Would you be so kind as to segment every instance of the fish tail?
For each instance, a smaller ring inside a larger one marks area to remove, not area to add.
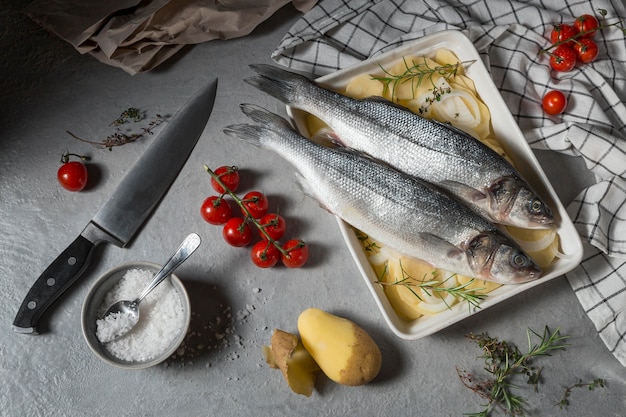
[[[287,128],[292,130],[290,123],[284,118],[265,109],[257,105],[244,103],[240,105],[242,112],[254,121],[263,124],[283,128]]]
[[[284,70],[270,65],[262,64],[254,64],[249,66],[259,75],[243,80],[247,83],[272,96],[286,104],[293,104],[299,101],[299,97],[306,97],[307,94],[305,89],[309,86],[313,85],[312,81],[301,75]]]
[[[235,124],[233,125],[226,126],[223,130],[224,133],[229,136],[238,138],[243,140],[253,145],[258,146],[262,146],[262,142],[264,135],[262,127],[256,125],[248,124]]]
[[[279,137],[282,132],[293,130],[289,122],[280,116],[270,112],[264,108],[251,104],[240,104],[241,111],[260,125],[246,124],[238,124],[226,126],[223,131],[227,136],[236,137],[256,146],[265,146],[270,139]]]

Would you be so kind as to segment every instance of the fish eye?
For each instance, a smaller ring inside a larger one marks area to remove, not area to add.
[[[512,261],[513,265],[517,267],[521,267],[526,265],[528,260],[526,256],[522,254],[517,254],[513,256]]]
[[[541,200],[538,199],[534,199],[531,203],[530,207],[531,211],[532,212],[536,213],[541,212],[543,208],[543,204]]]

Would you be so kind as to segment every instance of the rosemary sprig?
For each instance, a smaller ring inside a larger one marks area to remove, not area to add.
[[[518,386],[511,381],[517,375],[525,375],[528,384],[533,385],[536,391],[540,381],[541,369],[532,365],[533,359],[542,356],[550,356],[554,350],[564,350],[568,345],[563,342],[570,336],[562,336],[558,329],[552,333],[546,325],[542,334],[537,333],[527,328],[528,352],[523,353],[513,344],[490,337],[485,333],[477,335],[469,334],[468,338],[476,343],[483,351],[486,366],[483,368],[490,375],[486,378],[478,377],[466,371],[457,368],[457,373],[462,383],[482,398],[488,401],[484,409],[476,413],[466,414],[477,417],[487,417],[494,408],[499,409],[508,415],[517,416],[523,416],[525,399],[511,391]],[[539,338],[539,342],[533,345],[533,336]]]
[[[146,118],[145,116],[139,109],[131,107],[123,112],[121,114],[116,120],[111,123],[112,126],[116,126],[115,132],[108,136],[104,140],[98,141],[94,141],[82,138],[69,131],[65,131],[75,139],[99,147],[106,148],[110,150],[114,147],[133,142],[147,135],[151,135],[154,129],[162,123],[165,119],[164,117],[158,114],[150,121],[147,127],[142,127],[138,133],[126,133],[121,130],[119,126],[126,123],[130,118],[134,122],[138,122]]]
[[[372,76],[372,79],[380,81],[383,85],[383,92],[388,93],[391,84],[392,94],[392,101],[395,101],[396,94],[395,93],[399,84],[410,82],[414,92],[420,86],[425,79],[430,80],[434,88],[437,88],[431,78],[435,75],[441,75],[446,81],[457,75],[459,69],[465,64],[471,63],[473,61],[463,62],[458,62],[455,64],[448,64],[431,67],[425,57],[422,62],[418,62],[413,58],[410,63],[404,56],[403,61],[405,69],[403,73],[398,75],[391,73],[380,65],[380,68],[386,76]]]
[[[422,297],[415,289],[419,289],[429,296],[445,293],[450,294],[468,303],[468,307],[480,308],[480,302],[486,298],[487,294],[477,293],[475,289],[467,288],[474,282],[474,278],[467,282],[450,287],[444,285],[447,281],[453,278],[457,274],[453,274],[443,280],[435,279],[436,271],[431,272],[433,278],[429,279],[425,276],[421,279],[417,279],[407,274],[402,265],[401,259],[399,261],[400,267],[402,274],[402,278],[395,277],[393,282],[384,282],[380,276],[377,283],[382,286],[394,286],[399,285],[406,288],[421,301],[423,301]],[[449,309],[451,307],[442,297],[442,299]],[[387,273],[386,267],[383,276]]]
[[[596,388],[601,387],[602,389],[605,385],[605,380],[601,378],[597,378],[590,382],[584,382],[580,378],[577,383],[566,387],[564,387],[564,394],[562,398],[556,405],[561,409],[563,409],[569,405],[569,398],[571,393],[573,389],[578,388],[586,388],[590,391],[592,391]]]

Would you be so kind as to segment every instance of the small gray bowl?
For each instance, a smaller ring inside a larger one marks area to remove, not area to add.
[[[97,313],[106,295],[128,270],[135,269],[151,270],[155,274],[160,270],[161,266],[150,262],[130,262],[110,269],[97,279],[88,292],[83,303],[81,315],[81,323],[83,335],[88,345],[97,357],[108,364],[125,369],[142,369],[150,367],[162,362],[174,353],[185,338],[191,318],[191,308],[188,294],[179,278],[173,274],[169,278],[174,288],[179,294],[182,304],[185,323],[183,328],[178,329],[178,334],[169,347],[151,360],[130,362],[120,359],[109,353],[96,336],[96,322],[99,318]]]

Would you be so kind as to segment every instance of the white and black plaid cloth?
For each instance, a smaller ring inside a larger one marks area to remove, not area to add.
[[[585,250],[583,262],[566,277],[607,347],[625,367],[626,363],[626,108],[626,35],[616,26],[607,27],[595,36],[600,49],[599,59],[589,65],[578,65],[572,72],[558,73],[551,71],[547,56],[537,53],[550,44],[547,35],[555,22],[572,23],[576,16],[586,13],[598,15],[598,9],[607,10],[606,23],[623,22],[626,26],[626,8],[622,0],[518,0],[323,0],[293,25],[271,57],[280,64],[320,76],[344,68],[423,36],[447,29],[461,30],[473,41],[527,140],[533,148],[554,151],[582,157],[596,181],[568,204],[568,211],[584,242]],[[550,89],[560,89],[569,96],[569,104],[565,114],[550,118],[541,109],[541,98]]]

